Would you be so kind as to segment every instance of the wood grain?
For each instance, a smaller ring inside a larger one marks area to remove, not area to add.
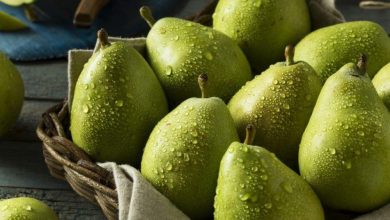
[[[22,110],[16,125],[12,128],[10,130],[2,140],[19,141],[37,141],[39,140],[35,134],[35,130],[41,118],[42,113],[52,106],[56,104],[61,101],[56,101],[34,100],[25,100]]]
[[[375,22],[379,24],[389,33],[390,33],[390,10],[370,10],[359,8],[359,2],[361,1],[353,0],[340,0],[336,2],[339,9],[344,15],[347,21],[363,20],[367,20]]]
[[[59,60],[50,61],[32,62],[16,63],[18,69],[22,76],[25,86],[25,97],[29,99],[48,100],[60,100],[66,97],[67,91],[67,62],[64,58]]]
[[[70,190],[66,182],[53,178],[48,172],[42,153],[41,143],[37,142],[26,142],[0,141],[0,186],[13,187],[39,188],[54,189],[65,189]]]
[[[73,192],[69,190],[35,189],[28,188],[8,187],[0,187],[0,198],[4,199],[16,197],[32,197],[40,200],[44,202],[54,210],[58,215],[61,220],[101,220],[105,219],[97,206],[91,204],[87,201]]]

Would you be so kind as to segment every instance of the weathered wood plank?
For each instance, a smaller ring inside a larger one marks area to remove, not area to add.
[[[35,130],[41,118],[41,116],[46,110],[59,102],[55,101],[49,101],[29,100],[25,100],[20,116],[15,126],[2,138],[3,140],[22,141],[37,141],[39,140],[35,134]]]
[[[340,1],[336,1],[338,9],[344,14],[345,18],[349,21],[358,20],[368,20],[376,22],[382,25],[389,34],[390,32],[390,10],[368,10],[362,9],[358,7],[360,1],[352,0],[338,0]]]
[[[56,99],[60,100],[67,96],[67,62],[64,58],[59,60],[48,61],[34,62],[30,62],[16,63],[17,67],[21,74],[24,81],[26,91],[25,96],[31,98],[52,99]]]
[[[53,178],[48,172],[42,153],[41,143],[37,142],[22,142],[0,141],[0,186],[7,187],[23,187],[30,188],[53,189],[70,189],[66,182]]]
[[[52,208],[58,215],[61,220],[101,220],[105,219],[102,213],[97,206],[90,203],[86,200],[69,190],[58,190],[38,189],[34,189],[11,187],[0,187],[0,198],[2,199],[25,196],[32,197],[40,200],[44,202]]]

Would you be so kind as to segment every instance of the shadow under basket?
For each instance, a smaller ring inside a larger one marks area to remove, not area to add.
[[[107,219],[114,220],[118,220],[118,197],[115,184],[112,173],[99,166],[81,149],[71,141],[69,129],[69,109],[67,99],[65,101],[54,106],[47,110],[42,116],[42,120],[39,124],[36,132],[39,138],[43,143],[43,155],[50,173],[54,177],[67,181],[74,191],[81,196],[100,207]]]

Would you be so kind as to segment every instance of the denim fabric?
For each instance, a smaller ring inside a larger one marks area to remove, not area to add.
[[[0,50],[13,60],[18,61],[28,61],[64,57],[67,55],[67,51],[74,48],[93,48],[96,41],[96,31],[102,27],[106,28],[110,36],[119,36],[128,37],[145,35],[148,29],[147,25],[139,16],[138,9],[143,5],[147,5],[151,7],[156,18],[173,15],[186,6],[187,1],[181,0],[111,0],[99,15],[92,27],[88,28],[78,28],[72,25],[73,16],[79,1],[75,0],[37,0],[36,5],[48,15],[48,19],[41,23],[33,23],[28,21],[24,15],[23,9],[11,7],[4,4],[0,3],[0,10],[4,11],[19,18],[27,24],[31,28],[18,32],[0,32]]]

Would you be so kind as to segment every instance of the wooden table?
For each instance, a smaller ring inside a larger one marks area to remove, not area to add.
[[[19,196],[31,196],[43,200],[52,207],[59,215],[60,219],[105,219],[98,207],[91,204],[73,192],[67,184],[50,176],[44,163],[41,148],[41,144],[38,140],[35,134],[35,129],[41,115],[46,109],[62,100],[67,94],[67,74],[66,76],[67,62],[65,59],[51,61],[24,63],[18,63],[17,66],[21,73],[25,83],[26,92],[24,106],[20,117],[16,125],[9,134],[0,141],[0,198],[7,198]],[[343,12],[348,20],[371,20],[380,23],[390,34],[390,10],[374,11],[361,10],[356,5],[358,1],[350,0],[341,0],[339,6],[340,10]]]

